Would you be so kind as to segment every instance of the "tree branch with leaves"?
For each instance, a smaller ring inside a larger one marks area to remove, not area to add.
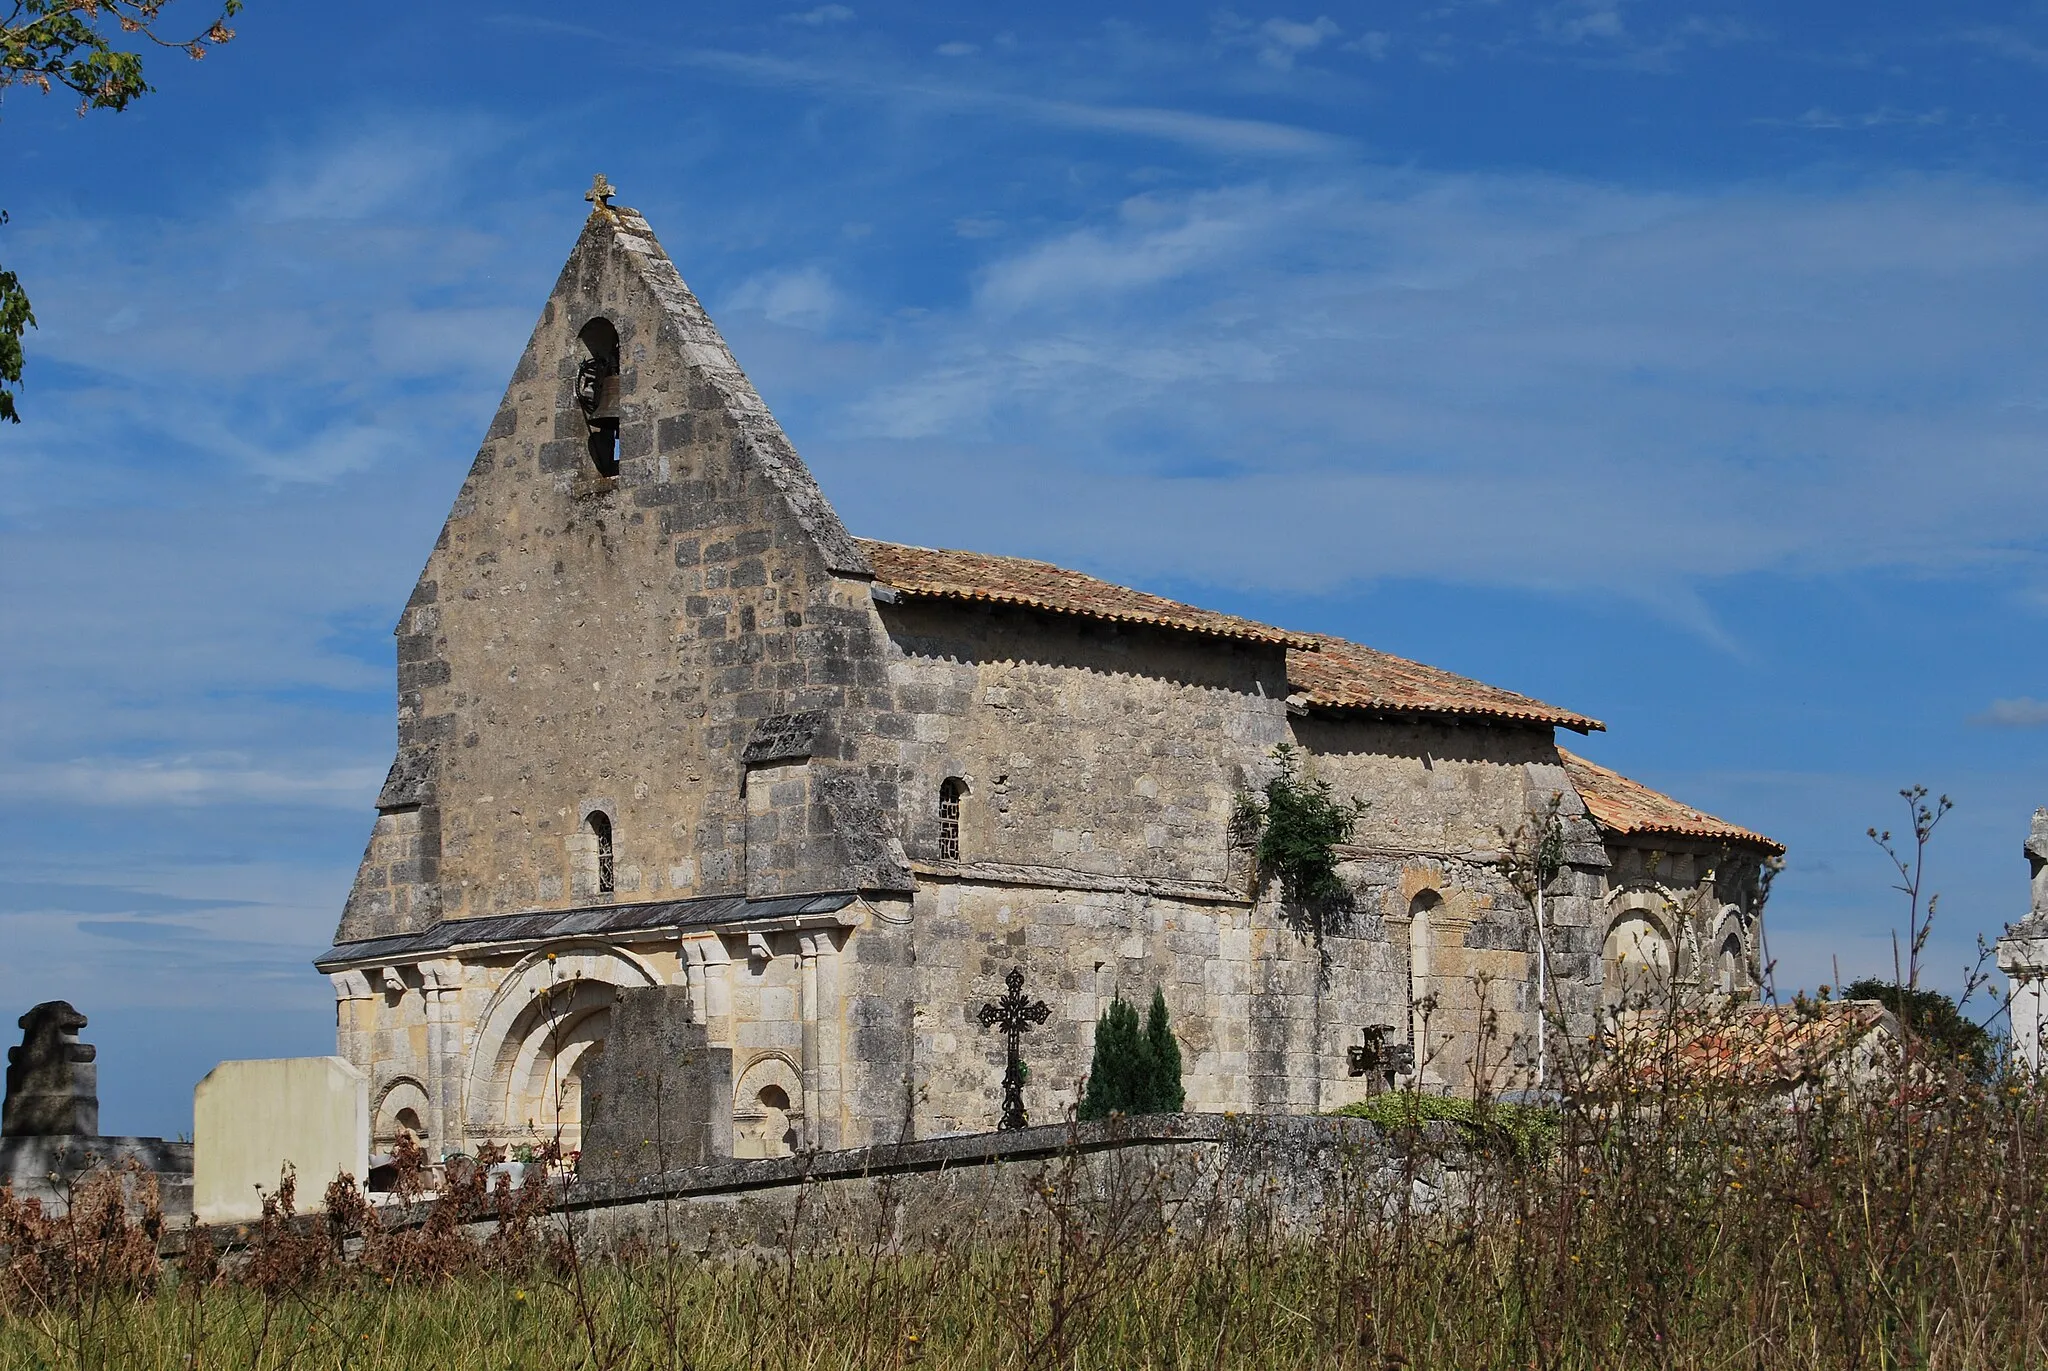
[[[172,0],[12,0],[0,21],[0,100],[13,89],[26,87],[46,94],[60,86],[78,95],[80,116],[94,109],[119,111],[153,89],[144,77],[143,54],[123,44],[143,44],[182,52],[196,61],[235,36],[227,21],[242,10],[244,0],[222,0],[218,14],[190,36],[168,36],[163,24]],[[20,423],[16,400],[23,374],[25,330],[37,326],[31,304],[16,272],[0,268],[0,420]],[[9,216],[0,209],[0,226]]]

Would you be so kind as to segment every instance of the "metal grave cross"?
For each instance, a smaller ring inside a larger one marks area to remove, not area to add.
[[[618,193],[608,182],[601,172],[594,176],[591,188],[583,197],[592,203],[595,209],[611,209],[610,199]]]
[[[1043,1000],[1026,1003],[1023,992],[1024,972],[1014,967],[1005,978],[1006,992],[998,1001],[983,1005],[978,1016],[983,1027],[1000,1027],[1007,1037],[1007,1065],[1003,1080],[1003,1105],[999,1130],[1006,1131],[1024,1128],[1028,1122],[1022,1095],[1025,1071],[1020,1049],[1020,1036],[1034,1025],[1043,1023],[1050,1017],[1051,1009]]]

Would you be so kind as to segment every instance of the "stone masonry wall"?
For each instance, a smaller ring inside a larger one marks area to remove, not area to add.
[[[795,711],[869,708],[861,693],[884,687],[863,560],[637,214],[594,215],[561,275],[399,625],[399,760],[337,940],[399,932],[432,920],[588,903],[599,897],[588,814],[603,809],[614,830],[617,899],[738,891],[746,884],[742,752],[762,719]],[[801,849],[809,867],[762,878],[784,890],[907,883],[860,804],[881,786],[828,755],[801,822],[831,839]],[[600,474],[574,393],[583,326],[600,315],[616,328],[620,344],[618,472]]]

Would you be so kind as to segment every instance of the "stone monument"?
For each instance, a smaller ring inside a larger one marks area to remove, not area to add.
[[[2036,809],[2023,851],[2030,864],[2031,894],[2029,914],[2011,927],[1996,945],[1997,964],[2010,980],[2009,1001],[2010,1021],[2016,1060],[2035,1072],[2043,1068],[2043,1035],[2048,1032],[2048,1004],[2044,1004],[2044,989],[2048,989],[2048,809]]]
[[[733,1155],[733,1081],[731,1048],[710,1045],[706,1025],[688,1022],[687,986],[647,986],[616,989],[604,1048],[583,1070],[582,1150],[577,1169],[578,1180],[625,1182]]]
[[[274,1192],[286,1168],[295,1173],[301,1207],[312,1208],[326,1187],[341,1172],[362,1180],[368,1173],[370,1130],[366,1077],[343,1058],[325,1057],[222,1061],[194,1088],[193,1211],[199,1223],[244,1223],[260,1217],[264,1193]]]
[[[89,1021],[66,1001],[48,1001],[35,1006],[17,1020],[24,1033],[21,1045],[9,1049],[4,1110],[0,1110],[0,1137],[89,1137],[98,1135],[98,1113],[96,1049],[78,1041],[78,1033]]]

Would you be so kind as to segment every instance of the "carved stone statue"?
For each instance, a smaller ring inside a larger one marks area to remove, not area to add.
[[[0,1110],[0,1136],[95,1136],[99,1133],[95,1048],[78,1041],[78,1033],[89,1021],[65,1001],[40,1003],[17,1020],[24,1032],[22,1044],[9,1049],[4,1110]]]
[[[2030,866],[2030,910],[1996,944],[1997,963],[2009,980],[2008,1009],[2016,1058],[2030,1070],[2041,1071],[2048,1056],[2048,809],[2036,809],[2023,850]]]

